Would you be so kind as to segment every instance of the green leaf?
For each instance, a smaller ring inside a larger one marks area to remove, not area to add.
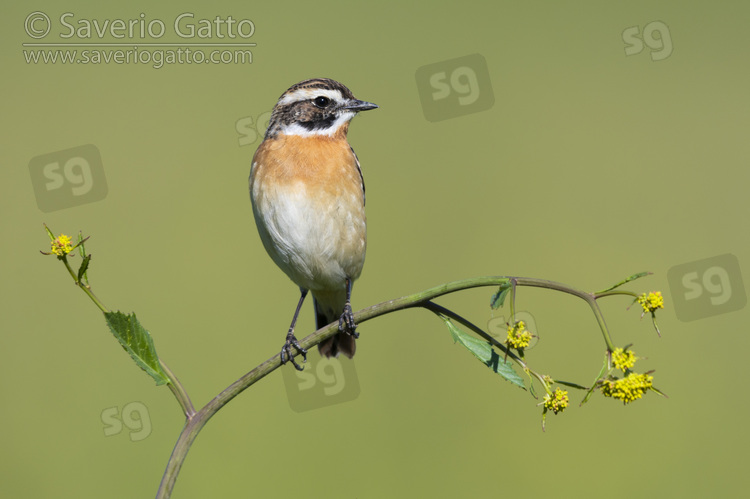
[[[459,343],[467,349],[479,360],[494,372],[501,375],[506,380],[520,387],[526,389],[523,380],[514,370],[511,363],[501,358],[488,342],[477,338],[463,331],[459,328],[449,319],[443,318],[450,332],[454,342]]]
[[[157,385],[162,385],[169,382],[169,378],[160,365],[153,341],[148,331],[141,326],[134,313],[126,315],[118,311],[104,313],[108,325],[112,333],[137,364],[141,368],[155,380]]]
[[[669,398],[667,395],[658,389],[652,386],[649,389],[655,392],[661,396],[666,397],[664,398]]]
[[[487,341],[479,339],[463,331],[454,325],[450,319],[444,319],[454,341],[459,343],[466,348],[481,361],[486,364],[492,359],[492,347]]]
[[[77,276],[79,282],[82,282],[82,277],[86,276],[86,280],[88,283],[88,277],[87,279],[86,273],[91,259],[91,255],[89,254],[90,255],[85,255],[79,268]]]
[[[503,305],[506,297],[512,286],[509,278],[505,280],[499,287],[498,291],[492,296],[491,301],[491,309],[497,309]]]
[[[55,237],[51,230],[50,230],[46,224],[47,223],[43,223],[44,227],[51,241],[54,241]]]
[[[87,286],[89,283],[88,277],[87,275],[87,271],[91,258],[90,254],[87,255],[85,249],[85,241],[89,239],[89,237],[83,238],[81,230],[78,234],[78,242],[75,247],[78,247],[82,262],[77,275],[79,283],[83,282],[82,279],[85,279]]]
[[[650,272],[640,272],[631,276],[609,288],[602,290],[594,294],[599,294],[613,290],[627,283],[648,275],[653,274]]]
[[[496,351],[492,350],[492,357],[489,363],[487,363],[488,367],[496,373],[502,376],[506,380],[518,386],[523,389],[526,389],[523,379],[516,372],[513,368],[512,364],[498,355]]]

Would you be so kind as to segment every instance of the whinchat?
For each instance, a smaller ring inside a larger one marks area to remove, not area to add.
[[[263,245],[272,259],[300,289],[301,294],[281,352],[281,364],[291,360],[297,370],[303,369],[295,362],[292,347],[306,358],[306,350],[301,347],[294,335],[296,321],[308,290],[313,295],[317,329],[338,319],[339,333],[319,344],[320,355],[331,357],[342,353],[350,358],[355,354],[357,333],[350,302],[353,282],[360,276],[364,264],[366,246],[365,186],[358,158],[347,141],[347,134],[350,122],[358,112],[378,108],[375,104],[356,99],[347,87],[335,80],[321,78],[302,81],[294,85],[281,95],[273,110],[265,137],[253,157],[249,185],[254,217]]]

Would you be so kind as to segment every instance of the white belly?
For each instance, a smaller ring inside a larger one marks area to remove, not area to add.
[[[355,279],[361,274],[366,250],[366,220],[362,197],[351,194],[323,198],[321,193],[311,192],[301,182],[282,185],[265,185],[259,182],[254,182],[251,194],[255,219],[262,241],[267,251],[277,265],[299,286],[314,291],[341,290],[346,278]]]

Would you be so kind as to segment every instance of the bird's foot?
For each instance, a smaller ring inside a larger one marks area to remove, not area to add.
[[[353,313],[351,306],[349,302],[347,302],[344,307],[343,312],[339,320],[339,330],[355,338],[359,338],[359,333],[356,332],[356,324],[354,320]]]
[[[286,341],[281,350],[280,354],[282,366],[288,361],[291,361],[297,371],[302,371],[303,367],[298,364],[294,359],[292,348],[296,349],[303,357],[303,362],[306,362],[306,358],[307,350],[301,347],[292,330],[290,330],[286,337]]]

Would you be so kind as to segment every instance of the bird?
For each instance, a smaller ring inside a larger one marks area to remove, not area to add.
[[[308,292],[312,292],[317,329],[338,320],[338,332],[318,345],[321,357],[337,357],[341,353],[350,358],[355,354],[357,333],[351,305],[352,284],[362,273],[366,250],[365,186],[359,160],[347,138],[350,122],[360,112],[379,108],[376,104],[360,100],[342,83],[329,78],[313,78],[294,84],[281,95],[273,109],[264,138],[253,156],[249,182],[249,189],[255,223],[265,250],[280,269],[299,287],[300,297],[280,355],[282,365],[290,360],[297,370],[303,369],[294,359],[293,349],[307,361],[307,350],[302,348],[294,334],[297,319]]]

